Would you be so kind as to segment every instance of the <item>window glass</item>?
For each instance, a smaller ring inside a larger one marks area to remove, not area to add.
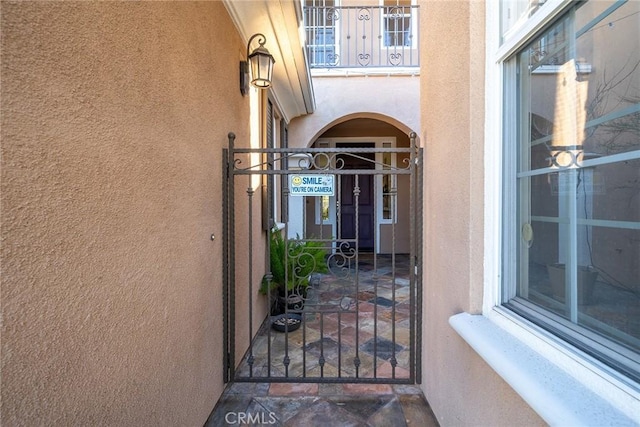
[[[389,173],[382,175],[382,186],[383,208],[383,215],[382,219],[387,220],[395,219],[391,215],[395,213],[395,208],[393,205],[394,200],[393,200],[395,188],[395,180],[396,176]],[[395,165],[392,161],[392,153],[383,153],[382,166],[384,170],[389,171]],[[393,144],[389,143],[383,143],[383,148],[391,148]]]
[[[335,8],[337,3],[332,0],[306,0],[304,12],[305,14],[306,44],[308,53],[308,58],[311,66],[333,66],[337,65],[338,57],[336,51],[336,29],[335,24],[339,17]]]
[[[503,40],[508,37],[510,33],[512,33],[523,25],[529,17],[533,16],[546,1],[547,0],[503,0],[501,3],[501,39]]]
[[[330,196],[321,196],[321,222],[324,222],[329,220],[330,198]]]
[[[411,46],[411,0],[384,0],[384,47],[405,46]]]
[[[509,235],[516,236],[515,287],[511,304],[528,308],[530,317],[554,330],[568,330],[562,335],[615,366],[639,376],[637,362],[640,351],[640,17],[640,2],[608,1],[590,1],[575,4],[521,50],[511,62],[515,61],[517,110],[506,109],[505,121],[517,119],[516,129],[513,133],[517,147],[514,165],[505,165],[515,178],[517,222],[504,222],[517,229]],[[505,265],[509,265],[511,255],[505,253]],[[606,345],[607,351],[595,349]]]

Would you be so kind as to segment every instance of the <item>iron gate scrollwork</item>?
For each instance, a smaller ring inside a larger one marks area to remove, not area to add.
[[[331,382],[416,383],[421,377],[421,312],[422,150],[416,145],[416,135],[412,133],[409,147],[383,148],[368,146],[313,148],[237,148],[234,134],[229,134],[229,148],[224,150],[223,249],[223,318],[225,358],[225,381],[274,382]],[[367,227],[373,232],[374,246],[364,249],[362,235]],[[363,219],[366,196],[373,200],[372,219]],[[356,224],[347,231],[345,224],[347,205]],[[397,242],[400,226],[408,242]]]

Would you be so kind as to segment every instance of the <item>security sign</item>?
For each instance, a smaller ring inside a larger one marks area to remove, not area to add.
[[[334,196],[335,192],[335,179],[334,175],[289,175],[289,182],[290,194],[293,196]]]

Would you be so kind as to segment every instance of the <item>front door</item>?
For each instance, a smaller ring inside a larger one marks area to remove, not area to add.
[[[339,215],[339,228],[342,239],[358,239],[358,250],[363,251],[373,251],[375,242],[374,185],[373,175],[341,175],[340,193],[341,197]],[[365,169],[372,168],[375,163],[375,153],[361,153],[355,157],[351,155],[339,157],[344,161],[344,169]],[[358,147],[365,148],[373,148],[376,144],[359,144]]]

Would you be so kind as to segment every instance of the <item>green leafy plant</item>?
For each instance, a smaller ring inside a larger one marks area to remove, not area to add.
[[[326,251],[321,242],[300,240],[299,235],[294,239],[285,240],[279,230],[271,230],[270,257],[271,280],[264,279],[259,292],[266,295],[270,287],[272,292],[285,293],[285,289],[290,292],[302,292],[308,287],[310,276],[314,273],[326,273],[328,269],[325,261]]]

